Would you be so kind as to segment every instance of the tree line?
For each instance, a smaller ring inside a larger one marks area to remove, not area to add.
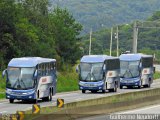
[[[138,52],[140,52],[148,54],[155,54],[157,61],[160,61],[160,33],[159,35],[160,28],[157,26],[160,21],[160,11],[156,11],[158,12],[152,13],[154,14],[147,19],[146,20],[153,26],[158,28],[139,28],[138,33]],[[110,44],[111,34],[111,30],[110,28],[106,28],[93,33],[92,36],[92,54],[105,54],[109,55]],[[132,51],[133,30],[133,23],[129,24],[124,24],[118,25],[119,31],[119,49],[120,53],[126,51]],[[82,44],[83,52],[84,54],[88,54],[89,36],[89,34],[85,36],[82,39],[81,46]],[[115,35],[117,27],[118,26],[113,26],[113,42],[112,55],[116,55],[116,44],[117,46]],[[158,24],[154,25],[154,21],[155,22]],[[148,24],[147,21],[146,24]]]
[[[80,39],[79,35],[82,29],[82,25],[76,21],[73,17],[68,11],[67,9],[62,9],[57,6],[52,9],[50,7],[49,0],[0,0],[0,68],[3,69],[11,59],[16,57],[31,56],[37,56],[42,57],[53,58],[57,59],[60,68],[65,64],[73,65],[79,57],[81,53],[81,51],[79,43]]]

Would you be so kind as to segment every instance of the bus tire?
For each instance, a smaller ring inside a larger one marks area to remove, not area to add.
[[[48,97],[48,101],[52,101],[52,93],[51,90]]]
[[[151,86],[151,79],[149,79],[149,82],[147,86],[149,89]]]
[[[37,104],[38,102],[37,98],[36,100],[35,98],[33,101],[34,104]]]
[[[9,102],[12,103],[14,102],[14,99],[9,99]]]
[[[120,85],[120,89],[123,89],[123,86]]]
[[[87,91],[83,90],[82,89],[82,93],[85,93]]]
[[[102,89],[102,93],[105,93],[107,91],[103,90]]]
[[[115,83],[114,87],[113,92],[117,92],[117,83]]]

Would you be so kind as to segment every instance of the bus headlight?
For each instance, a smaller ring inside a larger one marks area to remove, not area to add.
[[[12,90],[8,89],[6,89],[6,93],[9,94],[13,93],[12,92]]]

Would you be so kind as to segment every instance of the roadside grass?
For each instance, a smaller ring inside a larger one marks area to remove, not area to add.
[[[158,71],[156,71],[153,78],[156,80],[156,79],[160,79],[160,72]]]
[[[74,73],[76,72],[65,73],[67,72],[62,72],[58,74],[57,88],[57,92],[61,92],[74,91],[78,90],[78,74]]]
[[[0,93],[3,92],[5,92],[6,83],[5,78],[2,78],[2,72],[0,70]]]
[[[0,99],[5,98],[5,93],[0,93]]]

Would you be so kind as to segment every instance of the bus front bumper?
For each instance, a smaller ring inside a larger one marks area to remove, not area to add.
[[[103,90],[104,88],[104,82],[103,81],[95,82],[84,82],[80,81],[79,84],[79,89],[82,90]]]
[[[35,90],[31,89],[33,90],[16,90],[6,89],[6,99],[12,99],[23,100],[27,100],[32,99],[30,100],[35,99]]]
[[[137,79],[121,79],[120,82],[120,86],[140,86],[140,78],[135,78]]]

